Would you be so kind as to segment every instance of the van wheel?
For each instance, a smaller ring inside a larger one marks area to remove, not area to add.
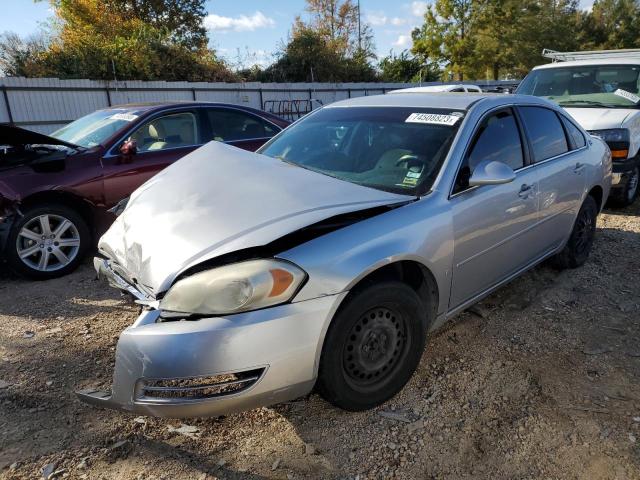
[[[334,318],[326,336],[321,357],[316,388],[323,398],[337,407],[351,411],[359,411],[373,408],[389,399],[402,389],[415,371],[424,349],[429,322],[428,315],[419,297],[411,288],[400,282],[384,282],[355,291],[338,312]]]
[[[593,197],[589,195],[584,201],[576,218],[571,235],[564,249],[552,259],[553,265],[559,269],[576,268],[584,264],[587,259],[588,259],[595,235],[598,207]]]
[[[91,237],[89,229],[85,221],[78,213],[63,205],[49,205],[30,208],[24,214],[14,225],[10,233],[6,247],[6,254],[8,263],[16,273],[37,280],[44,280],[63,276],[75,270],[82,260],[90,242]]]
[[[640,188],[640,166],[636,166],[634,170],[628,174],[628,177],[624,187],[613,191],[610,197],[612,205],[616,207],[625,207],[633,204],[638,195]]]

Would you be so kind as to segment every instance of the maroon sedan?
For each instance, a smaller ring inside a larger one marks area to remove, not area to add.
[[[8,125],[0,125],[0,251],[4,260],[18,273],[37,279],[46,279],[65,275],[77,267],[87,249],[94,245],[96,237],[104,232],[114,218],[110,210],[156,173],[198,147],[212,140],[222,141],[246,150],[255,150],[290,123],[266,112],[246,107],[212,103],[155,103],[151,104],[133,104],[100,110],[79,119],[47,136]]]

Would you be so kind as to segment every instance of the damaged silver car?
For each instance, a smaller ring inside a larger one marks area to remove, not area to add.
[[[113,384],[110,392],[88,389],[77,393],[85,403],[150,415],[175,417],[220,415],[288,400],[316,390],[331,403],[346,410],[365,410],[388,400],[408,382],[420,360],[428,333],[484,296],[550,256],[560,268],[576,268],[587,260],[595,233],[596,218],[608,196],[611,179],[611,155],[605,143],[589,135],[557,106],[536,97],[481,94],[398,94],[346,100],[322,108],[287,128],[254,154],[214,141],[191,153],[144,184],[119,208],[123,211],[99,243],[96,270],[114,286],[133,295],[145,307],[137,320],[121,334],[117,347]]]

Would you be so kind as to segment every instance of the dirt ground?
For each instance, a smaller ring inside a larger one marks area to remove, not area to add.
[[[77,402],[72,390],[82,384],[110,381],[116,341],[120,331],[134,320],[138,310],[95,282],[89,264],[67,278],[36,284],[0,274],[0,479],[42,478],[43,470],[53,478],[120,479],[352,479],[379,478],[428,479],[640,479],[640,201],[634,207],[621,211],[607,210],[599,219],[597,237],[590,261],[582,268],[558,273],[544,264],[502,289],[431,337],[419,368],[401,394],[376,410],[356,414],[335,410],[315,394],[288,403],[218,419],[161,420],[96,409]]]

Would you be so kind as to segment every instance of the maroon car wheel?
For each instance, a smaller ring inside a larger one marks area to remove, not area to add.
[[[30,278],[43,280],[63,276],[76,269],[83,257],[90,240],[90,234],[86,222],[78,213],[63,205],[38,206],[27,210],[22,218],[13,226],[6,248],[7,259],[13,270],[22,275]]]

